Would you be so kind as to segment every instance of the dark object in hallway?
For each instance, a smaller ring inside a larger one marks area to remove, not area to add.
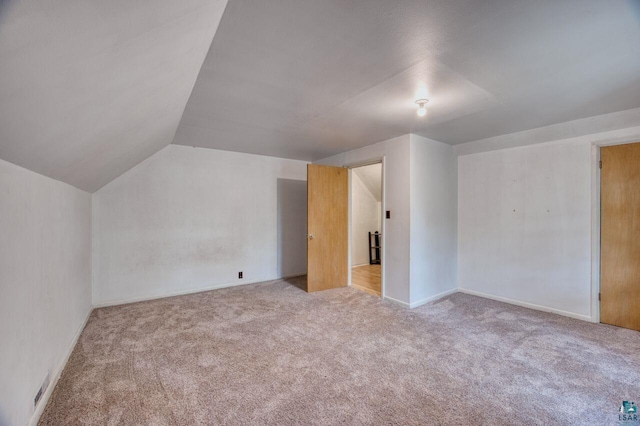
[[[381,238],[382,234],[377,231],[374,233],[369,232],[369,257],[371,265],[376,264],[381,264],[381,258],[380,254],[381,244]]]

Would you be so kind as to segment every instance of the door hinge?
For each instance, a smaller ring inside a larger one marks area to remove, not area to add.
[[[601,293],[599,293],[598,296],[598,301],[601,301]]]
[[[602,160],[600,160],[599,163],[599,168],[602,169]]]

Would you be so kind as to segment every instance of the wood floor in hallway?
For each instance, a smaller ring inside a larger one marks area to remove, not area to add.
[[[352,272],[351,283],[353,288],[381,297],[381,265],[360,265],[352,268]]]

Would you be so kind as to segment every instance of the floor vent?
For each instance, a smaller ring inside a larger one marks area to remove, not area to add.
[[[34,399],[34,407],[36,407],[46,390],[49,384],[50,380],[50,372],[48,372],[43,382]]]

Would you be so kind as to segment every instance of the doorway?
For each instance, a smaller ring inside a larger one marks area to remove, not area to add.
[[[382,293],[383,238],[383,210],[382,201],[383,195],[382,162],[378,161],[364,165],[350,167],[350,257],[350,283],[353,288],[380,297]]]
[[[640,163],[640,143],[600,147],[601,182],[600,203],[601,216],[600,239],[601,244],[600,251],[600,322],[640,331],[640,261],[640,237]]]

